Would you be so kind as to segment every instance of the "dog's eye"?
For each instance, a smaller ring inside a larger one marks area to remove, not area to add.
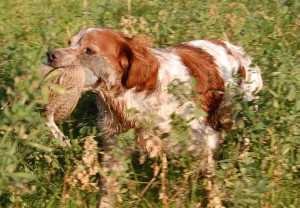
[[[91,54],[95,54],[95,50],[94,52],[91,48],[86,48],[85,51],[85,53],[91,55]]]

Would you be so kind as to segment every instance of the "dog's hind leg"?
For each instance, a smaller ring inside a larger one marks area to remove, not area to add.
[[[206,174],[207,181],[206,190],[208,199],[208,203],[207,208],[224,208],[224,206],[222,204],[219,188],[218,189],[217,183],[216,185],[214,181],[215,175],[215,161],[213,155],[213,149],[208,145],[206,145],[205,153],[207,163]]]
[[[204,170],[205,178],[207,179],[206,190],[208,201],[208,203],[207,208],[223,208],[222,203],[222,197],[217,184],[215,182],[215,178],[216,166],[214,158],[214,154],[213,152],[217,147],[219,142],[218,141],[221,136],[219,132],[215,130],[208,126],[205,126],[205,128],[200,128],[196,129],[199,131],[194,131],[195,135],[194,134],[195,138],[202,138],[203,143],[200,143],[203,148],[201,150],[201,154],[204,161]],[[194,129],[195,129],[197,122],[193,123],[193,124]],[[200,127],[201,123],[199,123]]]

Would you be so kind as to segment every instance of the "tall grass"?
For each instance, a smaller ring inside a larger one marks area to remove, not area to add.
[[[216,180],[226,207],[286,207],[295,208],[300,206],[300,182],[299,177],[300,159],[299,150],[300,138],[299,123],[300,102],[299,98],[300,80],[300,15],[300,2],[295,0],[243,1],[156,1],[137,0],[133,1],[113,0],[94,1],[56,0],[46,1],[17,0],[0,2],[0,92],[1,96],[0,123],[0,207],[95,207],[98,198],[101,193],[91,184],[95,183],[101,173],[101,169],[97,169],[98,173],[89,175],[88,186],[80,182],[72,186],[70,182],[77,169],[90,167],[82,161],[82,157],[92,157],[93,153],[88,152],[86,146],[95,144],[88,136],[93,135],[96,142],[101,143],[101,131],[96,128],[96,114],[95,97],[91,93],[84,96],[73,114],[59,126],[72,141],[72,148],[63,149],[53,140],[42,115],[42,107],[45,102],[39,98],[47,96],[47,87],[39,83],[42,77],[38,67],[45,59],[45,54],[49,49],[66,46],[68,37],[82,27],[102,26],[117,29],[128,35],[145,34],[152,39],[154,47],[163,47],[194,39],[225,39],[244,47],[263,70],[264,88],[259,95],[260,99],[252,103],[238,103],[234,106],[239,110],[237,128],[229,132],[224,132],[224,138],[216,153],[217,165]],[[148,159],[142,164],[143,156],[138,154],[123,163],[128,172],[119,180],[123,185],[120,195],[123,201],[118,203],[118,207],[154,207],[158,206],[173,207],[178,204],[183,207],[206,207],[205,181],[199,174],[199,164],[187,156],[167,158],[167,163],[160,159]],[[128,146],[134,137],[131,131],[120,136],[120,147]],[[176,121],[178,131],[184,134],[184,121]],[[165,186],[164,197],[160,194],[162,186]],[[160,175],[164,170],[165,176]]]

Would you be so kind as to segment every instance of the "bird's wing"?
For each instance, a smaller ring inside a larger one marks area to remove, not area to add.
[[[78,102],[81,95],[81,93],[78,88],[73,88],[68,90],[67,90],[65,94],[61,95],[59,95],[53,98],[46,107],[46,111],[45,114],[46,116],[54,112],[54,121],[56,122],[61,120],[69,116],[72,112],[76,106]]]

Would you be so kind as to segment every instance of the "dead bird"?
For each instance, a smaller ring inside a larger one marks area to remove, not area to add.
[[[55,84],[61,87],[63,92],[62,93],[50,87],[49,88],[49,102],[46,106],[45,113],[46,123],[51,129],[53,136],[58,139],[63,146],[69,146],[69,144],[63,144],[66,143],[62,140],[65,136],[61,130],[57,127],[56,123],[61,121],[70,115],[77,105],[82,93],[85,92],[90,91],[98,93],[97,89],[98,90],[105,86],[106,90],[110,89],[111,85],[115,83],[109,79],[113,76],[109,76],[112,70],[111,65],[107,64],[104,58],[98,59],[95,63],[90,56],[83,55],[79,57],[78,62],[66,67],[62,67],[56,68],[52,66],[46,65],[42,65],[42,72],[44,76],[44,80],[49,79],[51,80],[51,83]],[[100,68],[103,70],[93,70],[96,68]]]
[[[46,124],[50,127],[52,133],[55,138],[59,138],[61,143],[64,146],[69,145],[68,143],[64,143],[62,139],[66,136],[63,133],[58,127],[55,123],[59,122],[70,115],[75,108],[80,98],[85,86],[85,73],[83,68],[78,66],[71,66],[60,68],[55,69],[47,65],[43,65],[42,70],[45,76],[45,79],[51,79],[51,83],[59,85],[63,90],[56,90],[50,87],[49,88],[49,101],[45,109]],[[53,76],[53,78],[50,77]]]

